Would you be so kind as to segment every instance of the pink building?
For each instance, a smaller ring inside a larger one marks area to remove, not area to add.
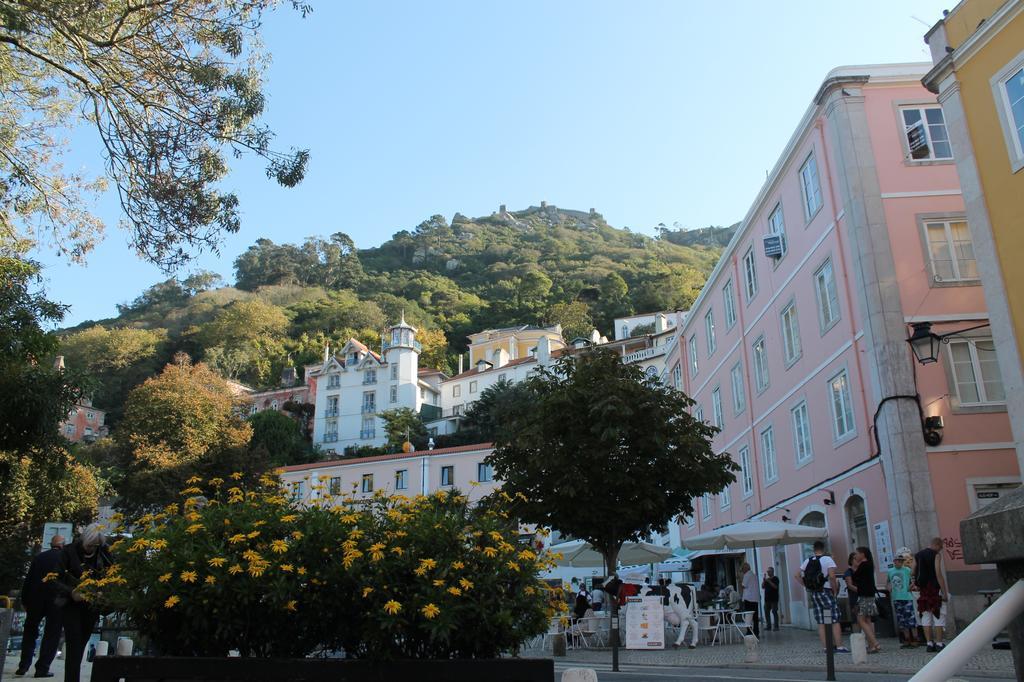
[[[949,337],[932,365],[915,363],[907,342],[912,323],[929,322],[937,335],[984,325],[988,318],[940,105],[920,83],[930,64],[838,67],[827,76],[702,292],[678,327],[678,339],[667,360],[664,375],[697,401],[696,411],[721,428],[715,448],[730,452],[742,469],[731,488],[697,501],[694,516],[678,525],[681,539],[744,519],[782,520],[827,527],[832,556],[842,565],[855,546],[868,545],[875,554],[880,588],[894,551],[903,545],[918,550],[936,535],[945,539],[945,569],[954,598],[950,615],[962,622],[981,609],[977,590],[996,585],[994,571],[963,564],[960,550],[959,520],[1020,482],[999,372],[988,329],[982,328]],[[760,551],[760,567],[774,565],[782,577],[781,605],[787,621],[807,625],[810,621],[805,593],[791,578],[808,548],[795,546]],[[713,556],[694,561],[708,581],[721,585],[734,580],[733,557]],[[925,430],[942,441],[926,443]]]
[[[108,430],[105,424],[105,411],[94,407],[90,398],[83,397],[69,412],[67,418],[60,424],[60,432],[67,440],[74,443],[85,442],[90,442],[107,435]]]

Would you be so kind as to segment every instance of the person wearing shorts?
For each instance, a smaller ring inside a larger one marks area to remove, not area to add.
[[[835,596],[837,592],[836,565],[833,559],[825,554],[824,542],[819,540],[814,543],[813,548],[814,554],[803,562],[795,576],[797,583],[804,587],[804,574],[811,560],[816,559],[820,562],[821,570],[826,578],[825,586],[820,590],[814,590],[808,589],[823,649],[826,645],[825,628],[825,614],[830,614],[835,652],[848,653],[849,649],[842,645],[842,638],[839,609]]]
[[[915,568],[914,581],[920,590],[917,611],[927,642],[927,652],[938,652],[944,648],[944,632],[948,592],[942,570],[942,539],[937,537],[932,539],[930,546],[919,551],[915,557]]]
[[[896,622],[903,637],[901,648],[916,648],[918,645],[916,637],[916,622],[913,596],[910,591],[911,571],[906,565],[906,556],[899,555],[894,558],[894,567],[887,571],[887,586],[891,593]]]

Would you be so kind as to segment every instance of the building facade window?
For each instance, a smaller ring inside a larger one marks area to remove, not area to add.
[[[832,327],[840,319],[840,313],[838,295],[832,262],[830,257],[815,271],[814,278],[820,328],[823,333]]]
[[[695,377],[698,373],[699,367],[697,343],[697,339],[695,335],[692,335],[688,341],[688,349],[691,367],[691,375]]]
[[[941,107],[937,106],[911,107],[901,109],[901,114],[904,126],[904,131],[910,158],[916,161],[952,159],[952,153]]]
[[[452,396],[455,397],[460,397],[461,395],[461,385],[459,384],[454,384],[452,387]]]
[[[337,495],[341,494],[341,477],[331,477],[329,485],[329,495]]]
[[[404,469],[395,471],[395,490],[404,490],[408,488],[407,474],[407,470]]]
[[[478,482],[489,482],[493,480],[493,469],[491,465],[482,462],[478,464],[478,473],[477,478]]]
[[[469,382],[469,393],[472,394],[477,392],[478,382],[475,380]]]
[[[1024,167],[1024,53],[1021,53],[994,78],[992,84],[996,101],[1004,131],[1012,168],[1015,173]]]
[[[703,408],[700,404],[696,404],[693,409],[692,415],[695,421],[700,422],[704,422],[704,417]]]
[[[777,262],[788,253],[788,247],[785,229],[783,212],[781,202],[775,206],[768,218],[768,228],[769,234],[778,236],[780,239],[782,254],[776,261]]]
[[[723,304],[726,328],[730,330],[737,320],[735,294],[733,280],[729,279],[723,288]]]
[[[673,387],[678,390],[681,390],[682,386],[682,371],[680,363],[676,363],[672,371],[672,379]]]
[[[723,488],[719,494],[719,501],[721,510],[727,510],[731,505],[731,493],[729,485]]]
[[[743,266],[744,284],[746,299],[748,303],[756,296],[758,289],[758,285],[755,258],[755,254],[752,247],[746,251],[742,262]]]
[[[375,438],[375,434],[376,418],[372,417],[364,417],[362,420],[360,434],[360,439],[365,440],[371,440]]]
[[[836,442],[853,434],[855,428],[851,392],[847,370],[844,369],[829,380],[830,399],[833,421],[833,435]]]
[[[392,364],[390,371],[390,377],[392,381],[396,381],[399,377],[399,368],[398,364]]]
[[[951,339],[948,345],[951,371],[955,385],[956,395],[960,406],[975,406],[1005,403],[1006,397],[992,338],[971,338],[969,339]]]
[[[739,415],[745,408],[745,392],[743,375],[741,363],[737,362],[731,369],[730,374],[734,415]]]
[[[325,422],[324,436],[323,438],[324,442],[336,442],[338,439],[338,423],[337,419],[326,419]]]
[[[362,413],[371,413],[376,412],[376,393],[373,391],[363,392]]]
[[[339,396],[335,395],[331,396],[328,396],[326,402],[325,417],[334,417],[339,415]]]
[[[805,219],[809,222],[817,213],[823,205],[818,172],[815,155],[811,153],[799,170],[804,207]]]
[[[454,478],[454,467],[450,465],[448,466],[441,466],[441,486],[452,486]]]
[[[398,403],[398,387],[393,385],[389,390],[389,399],[390,403]]]
[[[712,402],[714,425],[720,429],[724,428],[724,415],[723,411],[720,387],[716,387],[712,392]]]
[[[717,346],[713,314],[713,310],[708,310],[704,319],[706,340],[708,356],[710,357],[715,351]]]
[[[340,387],[340,375],[336,374],[332,374],[328,376],[328,389],[336,388]]]
[[[778,480],[778,469],[773,427],[770,426],[761,431],[761,444],[763,463],[763,470],[765,483],[769,484]]]
[[[753,473],[750,460],[750,451],[749,446],[745,445],[740,448],[738,455],[739,457],[741,485],[744,498],[750,496],[753,492]]]
[[[802,464],[810,460],[813,455],[809,416],[806,402],[802,401],[791,409],[791,413],[793,425],[795,454],[797,464]]]
[[[704,520],[711,518],[711,509],[712,505],[711,500],[711,493],[704,493],[701,498],[701,515]]]
[[[369,493],[373,492],[374,488],[374,481],[373,474],[363,474],[361,480],[361,491],[364,493]]]
[[[759,336],[752,345],[753,355],[753,360],[755,379],[755,386],[758,393],[760,393],[767,389],[770,381],[766,348],[766,344],[764,336]]]
[[[781,321],[782,334],[785,364],[788,368],[799,359],[802,353],[796,305],[795,301],[789,303],[783,310],[780,317]]]
[[[962,220],[952,220],[948,221],[930,221],[924,223],[929,259],[933,280],[937,282],[954,282],[977,281],[979,278],[973,244],[967,222]]]

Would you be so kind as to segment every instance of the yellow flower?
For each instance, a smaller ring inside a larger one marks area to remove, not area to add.
[[[204,581],[205,583],[211,585],[215,584],[216,580],[215,576],[211,575],[207,575]]]
[[[287,523],[295,521],[299,517],[295,514],[289,514],[281,517],[280,520],[282,522]]]
[[[214,557],[208,560],[209,566],[214,567],[220,567],[226,563],[226,559],[221,557]]]
[[[186,480],[186,484],[188,485],[192,485],[197,484],[202,482],[202,478],[197,476],[192,476]]]
[[[280,570],[284,572],[289,572],[289,573],[294,571],[294,569],[293,565],[289,564],[284,564],[280,565]]]
[[[462,561],[456,561],[452,563],[452,568],[458,570],[462,569],[466,566],[465,565]]]
[[[247,534],[247,538],[251,539],[255,539],[257,537],[261,534],[261,531],[256,530]]]
[[[257,552],[253,550],[249,549],[242,553],[242,558],[249,561],[258,561],[262,559],[261,555]]]
[[[354,514],[346,514],[341,517],[341,520],[345,523],[354,523],[358,520],[358,516]]]
[[[293,612],[297,611],[296,604],[297,604],[296,600],[289,600],[284,607],[285,610]]]
[[[251,577],[260,577],[264,574],[265,570],[265,566],[261,563],[251,563],[248,567],[247,571]]]
[[[458,581],[464,590],[468,590],[473,587],[473,583],[466,578],[462,578]]]
[[[171,579],[172,575],[171,573],[166,573],[158,577],[158,581],[162,583],[166,583],[167,582]]]
[[[219,477],[214,477],[207,482],[214,487],[218,487],[224,483],[223,479]]]
[[[435,604],[429,603],[421,609],[422,614],[429,620],[434,618],[439,614],[440,610]]]
[[[432,569],[436,567],[436,561],[430,558],[420,559],[420,566],[426,569]]]
[[[444,584],[444,580],[440,579],[436,579],[434,580],[433,581],[433,585],[439,587],[443,587],[445,583]]]
[[[180,491],[180,495],[197,495],[203,492],[200,488],[193,486],[184,489]]]
[[[460,596],[462,593],[461,589],[453,586],[453,587],[448,587],[447,592],[455,596]]]
[[[362,597],[365,598],[369,596],[374,590],[374,588],[372,587],[364,587],[362,591]]]
[[[228,570],[229,574],[236,575],[244,571],[238,563],[231,565]]]
[[[536,558],[536,554],[528,549],[524,549],[519,553],[518,558],[522,560],[532,560]]]
[[[296,569],[296,573],[301,576],[302,576],[306,575],[307,571],[305,568],[300,566]]]
[[[414,570],[415,575],[419,576],[421,577],[425,575],[427,570],[424,566],[420,565],[417,569]]]
[[[281,554],[287,552],[288,548],[287,542],[283,540],[274,540],[271,544],[271,551],[275,553]]]
[[[291,533],[291,537],[296,540],[298,540],[302,539],[303,535],[304,534],[300,531],[296,530]]]
[[[239,480],[243,478],[243,474],[240,472],[234,472],[229,476],[234,480]]]
[[[195,582],[197,578],[197,572],[188,570],[182,572],[179,577],[183,582],[190,583]]]
[[[495,557],[498,552],[494,547],[487,546],[483,548],[483,553],[488,557]]]
[[[47,583],[55,580],[58,576],[57,572],[49,572],[42,578],[42,582]]]
[[[189,534],[194,534],[205,528],[203,525],[204,524],[196,523],[189,526],[185,531]]]
[[[395,615],[400,612],[402,607],[400,603],[394,600],[389,600],[384,604],[383,608],[385,612],[391,615]]]
[[[152,549],[157,550],[162,550],[168,548],[168,541],[165,539],[158,539],[150,542],[149,544]]]
[[[175,595],[170,595],[164,603],[164,608],[171,608],[180,602],[180,598]]]
[[[245,534],[240,533],[234,535],[229,538],[229,543],[234,544],[245,542],[247,538]]]
[[[517,572],[521,569],[520,568],[518,564],[512,561],[507,561],[506,566],[511,570]]]
[[[504,539],[501,533],[497,531],[490,531],[489,536],[496,542],[500,542]]]
[[[396,554],[398,556],[402,556],[404,552],[403,548],[396,546],[390,549],[391,552]]]

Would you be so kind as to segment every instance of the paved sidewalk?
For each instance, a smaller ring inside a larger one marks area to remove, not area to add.
[[[710,646],[700,645],[694,650],[683,648],[658,651],[641,651],[620,649],[620,660],[623,664],[640,665],[710,667],[791,670],[825,670],[825,656],[815,632],[784,626],[779,632],[764,632],[759,647],[759,663],[745,664],[743,644],[729,644]],[[927,653],[923,647],[907,650],[899,649],[897,639],[881,638],[882,653],[869,655],[866,665],[853,665],[850,654],[836,654],[836,670],[851,672],[874,672],[913,675],[935,655]],[[1014,678],[1011,652],[994,650],[989,647],[976,654],[961,672],[980,677]],[[570,649],[563,660],[584,663],[608,663],[611,658],[610,649]],[[521,652],[522,656],[551,657],[551,650],[532,649]],[[844,644],[849,645],[848,635],[844,635]]]
[[[14,674],[20,657],[18,653],[9,651],[3,671],[2,680],[32,680],[35,672],[34,667],[23,677],[15,677]],[[59,682],[64,679],[64,657],[55,660],[49,670],[54,673],[54,677],[49,679]],[[80,682],[89,682],[91,678],[92,663],[86,662],[82,663]]]

